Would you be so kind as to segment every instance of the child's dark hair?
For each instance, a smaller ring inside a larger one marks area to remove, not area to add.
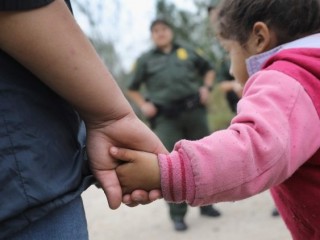
[[[320,0],[223,0],[220,5],[216,24],[217,30],[217,34],[226,39],[236,40],[242,45],[246,43],[252,30],[254,24],[259,21],[264,22],[269,28],[275,32],[278,45],[289,42],[304,36],[319,32],[320,30]]]

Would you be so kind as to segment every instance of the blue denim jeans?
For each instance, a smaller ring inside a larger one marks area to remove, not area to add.
[[[88,240],[88,234],[87,225],[83,203],[81,197],[79,197],[66,205],[57,209],[48,215],[41,219],[35,222],[31,225],[25,229],[15,235],[7,240],[74,240],[72,239],[81,240]]]

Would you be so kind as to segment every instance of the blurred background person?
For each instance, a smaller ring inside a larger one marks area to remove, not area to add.
[[[153,21],[150,26],[151,36],[155,47],[144,54],[137,60],[132,73],[129,89],[127,93],[129,97],[139,108],[144,116],[149,120],[150,126],[164,144],[168,150],[172,150],[175,142],[181,139],[196,140],[208,135],[209,131],[206,106],[209,100],[210,93],[212,90],[215,77],[215,73],[211,64],[198,52],[191,48],[183,46],[174,41],[174,34],[172,26],[168,21],[159,18]],[[188,228],[184,220],[187,210],[187,203],[169,204],[170,213],[170,217],[173,222],[175,230],[182,231]],[[211,205],[199,207],[201,216],[215,217],[219,217],[221,213]],[[142,86],[145,85],[144,92]]]
[[[238,81],[234,79],[234,78],[229,72],[230,62],[224,50],[220,47],[219,49],[222,57],[217,61],[219,66],[217,68],[217,83],[219,84],[219,88],[224,94],[227,101],[229,107],[232,112],[232,113],[236,113],[237,104],[242,95],[242,87]],[[209,20],[211,24],[214,24],[216,16],[216,11],[218,3],[219,5],[220,0],[210,0],[208,7],[208,10]]]

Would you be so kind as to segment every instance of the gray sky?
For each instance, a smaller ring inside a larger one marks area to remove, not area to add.
[[[154,19],[155,13],[155,0],[118,0],[119,4],[118,6],[112,1],[100,1],[102,5],[97,9],[89,9],[99,21],[103,23],[94,31],[90,28],[87,20],[75,7],[74,11],[75,17],[83,31],[90,35],[94,32],[98,32],[104,38],[108,40],[112,40],[115,44],[116,49],[122,60],[123,67],[128,71],[129,71],[136,58],[143,52],[147,50],[151,46],[149,28],[150,22]],[[169,0],[172,2],[178,7],[192,11],[194,7],[192,0]],[[96,0],[90,0],[93,2],[99,2]]]

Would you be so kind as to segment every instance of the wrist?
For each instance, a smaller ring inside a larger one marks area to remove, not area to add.
[[[214,91],[213,90],[213,86],[211,85],[204,85],[205,88],[210,92]]]
[[[139,106],[140,109],[142,109],[149,103],[146,101],[144,101],[140,103]]]

